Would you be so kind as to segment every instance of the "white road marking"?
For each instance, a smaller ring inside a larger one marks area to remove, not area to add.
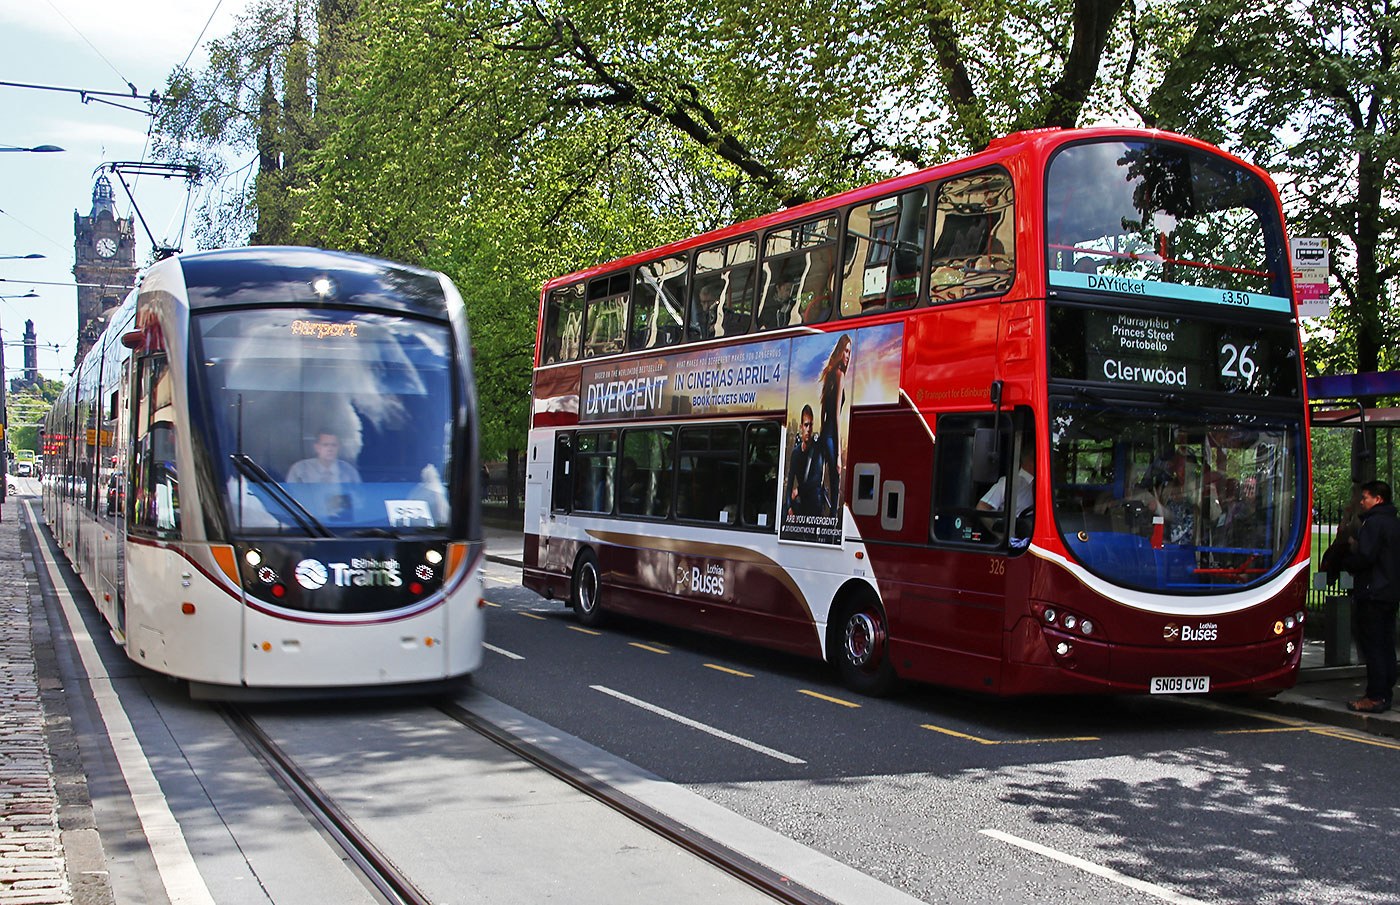
[[[106,674],[101,659],[70,594],[56,571],[55,564],[39,530],[33,503],[26,502],[30,524],[35,527],[36,545],[59,600],[119,766],[166,892],[172,905],[214,905],[214,901],[191,854],[181,830],[152,771],[120,700]]]
[[[521,660],[525,659],[523,656],[493,645],[488,643],[483,643],[483,647],[488,650],[514,660]]]
[[[738,745],[790,764],[805,764],[806,761],[746,739],[739,737],[652,704],[600,685],[591,685],[592,689],[611,696],[640,708]]]
[[[980,830],[982,834],[1050,858],[1133,889],[1177,905],[1210,905],[1205,901],[1186,896],[1161,886],[1131,877],[1114,870],[1001,831],[989,828]]]

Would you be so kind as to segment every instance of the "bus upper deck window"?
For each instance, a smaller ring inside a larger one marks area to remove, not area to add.
[[[934,237],[930,265],[930,299],[936,302],[1001,294],[1010,289],[1014,275],[1015,233],[1013,184],[1009,175],[999,170],[990,170],[947,180],[939,186],[934,209]]]

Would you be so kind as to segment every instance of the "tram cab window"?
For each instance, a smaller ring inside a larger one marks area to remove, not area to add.
[[[192,320],[201,367],[196,376],[210,400],[209,420],[214,428],[211,449],[227,499],[229,522],[235,531],[297,535],[384,530],[399,533],[439,533],[451,524],[455,463],[460,461],[453,432],[452,344],[448,325],[389,314],[345,310],[281,308],[202,313]]]
[[[992,548],[1024,549],[1030,536],[1034,516],[1035,470],[1034,438],[1029,413],[1018,411],[1014,416],[1006,414],[952,414],[940,416],[937,424],[932,535],[935,541]]]
[[[938,187],[934,208],[934,237],[930,265],[930,297],[935,303],[1001,294],[1010,289],[1014,276],[1015,235],[1014,188],[1010,175],[1000,170],[989,170],[947,180]]]

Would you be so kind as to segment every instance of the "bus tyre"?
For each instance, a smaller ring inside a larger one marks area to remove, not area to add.
[[[852,690],[867,696],[882,696],[892,691],[898,679],[889,658],[887,625],[882,608],[873,595],[862,595],[842,608],[840,622],[835,625],[836,635],[833,640],[835,660],[843,683]]]
[[[585,550],[576,560],[571,580],[570,603],[580,623],[586,626],[595,626],[603,622],[603,614],[599,606],[601,587],[600,575],[596,557],[591,551]]]

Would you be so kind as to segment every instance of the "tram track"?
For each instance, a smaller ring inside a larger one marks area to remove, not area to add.
[[[432,901],[420,892],[406,875],[359,829],[345,812],[272,740],[242,708],[228,704],[220,704],[215,706],[235,734],[247,748],[264,762],[272,774],[304,809],[343,850],[365,879],[390,905],[432,905]]]
[[[715,867],[778,902],[790,905],[837,905],[831,899],[793,881],[749,857],[651,807],[568,762],[505,731],[456,703],[440,700],[423,702],[445,717],[505,750],[510,756],[528,764],[611,809],[682,850]],[[257,723],[249,713],[238,705],[226,703],[214,706],[240,741],[259,759],[299,805],[343,851],[370,886],[390,905],[433,905],[431,901],[355,823],[351,817]]]

